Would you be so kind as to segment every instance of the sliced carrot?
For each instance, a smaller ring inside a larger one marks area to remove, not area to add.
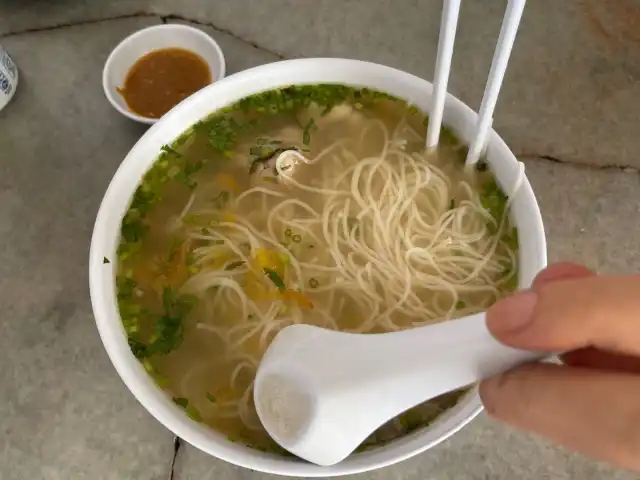
[[[300,308],[312,309],[314,308],[313,304],[305,295],[300,292],[292,290],[285,290],[282,294],[283,298],[291,300],[297,303]]]
[[[237,192],[240,190],[240,186],[232,175],[227,173],[218,173],[215,177],[215,181],[223,188],[226,190]]]

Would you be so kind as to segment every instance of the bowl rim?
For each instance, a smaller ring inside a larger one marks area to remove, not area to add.
[[[134,188],[157,157],[161,144],[177,137],[195,123],[218,109],[250,94],[293,84],[335,83],[383,90],[412,102],[428,112],[427,101],[431,94],[432,85],[426,80],[387,66],[358,60],[327,58],[314,58],[281,61],[243,71],[206,87],[182,102],[168,113],[142,136],[126,156],[109,184],[97,215],[90,246],[89,275],[91,300],[98,331],[107,352],[120,377],[139,402],[159,421],[184,440],[211,455],[236,465],[266,473],[307,477],[328,477],[366,472],[394,464],[418,454],[438,444],[462,428],[480,413],[483,409],[476,387],[452,409],[439,417],[433,424],[380,447],[352,456],[332,467],[320,467],[303,461],[266,454],[231,442],[222,435],[189,419],[155,384],[129,349],[115,302],[114,289],[115,262],[104,265],[103,258],[115,258],[121,220],[128,207]],[[531,264],[527,274],[520,272],[519,288],[529,287],[535,274],[546,265],[546,243],[540,210],[526,175],[513,205],[521,201],[527,215],[516,215],[515,221],[520,233],[523,225],[528,229],[526,242],[533,246],[526,253],[520,248],[518,258]],[[517,160],[502,139],[492,129],[489,140],[487,160],[491,167],[494,163],[508,165],[503,167],[505,173],[496,172],[498,183],[514,182],[517,169]],[[446,99],[445,124],[450,115],[468,124],[478,116],[468,106],[449,94]],[[412,92],[419,92],[420,98],[411,98]],[[377,88],[387,84],[390,88]]]
[[[226,62],[223,52],[221,48],[214,38],[204,31],[198,28],[180,23],[164,23],[162,24],[154,25],[140,29],[129,35],[119,42],[117,46],[111,51],[103,67],[102,78],[102,84],[105,95],[110,104],[120,113],[128,118],[138,122],[151,125],[158,122],[161,118],[152,118],[143,116],[123,107],[116,101],[113,86],[110,81],[110,73],[119,56],[130,43],[140,40],[146,34],[153,30],[179,30],[188,31],[193,34],[200,37],[210,45],[218,58],[220,64],[215,79],[211,79],[214,84],[226,77]]]

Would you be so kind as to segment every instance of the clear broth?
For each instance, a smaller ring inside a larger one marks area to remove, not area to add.
[[[181,288],[203,269],[192,258],[197,249],[211,245],[210,241],[186,238],[195,231],[225,231],[221,223],[247,217],[258,232],[267,232],[267,216],[283,199],[257,195],[235,207],[233,200],[250,188],[261,185],[283,194],[285,199],[296,198],[316,207],[314,195],[292,191],[272,174],[270,154],[284,148],[295,148],[311,159],[340,137],[359,138],[363,125],[353,118],[378,119],[391,131],[404,121],[419,137],[407,140],[407,151],[422,150],[428,118],[403,101],[378,92],[335,85],[320,85],[276,90],[249,97],[195,125],[163,152],[138,189],[123,223],[119,252],[117,285],[120,311],[132,350],[161,387],[193,418],[228,436],[231,440],[262,450],[283,453],[258,423],[251,398],[246,398],[244,415],[231,415],[253,381],[255,366],[241,356],[259,360],[266,347],[257,334],[248,338],[230,359],[228,340],[196,325],[202,324],[225,331],[232,329],[244,314],[238,306],[215,298],[218,289],[210,289],[196,298],[181,293]],[[428,424],[454,405],[465,391],[453,392],[414,408],[377,430],[360,448],[382,444]],[[443,129],[439,151],[439,165],[454,184],[467,175],[462,168],[466,151],[449,129]],[[286,232],[286,225],[276,225],[284,234],[282,240],[298,262],[321,262],[327,251],[309,232]],[[297,287],[314,307],[304,310],[304,322],[326,327],[326,320],[316,312],[327,302],[329,293],[318,288],[336,281],[331,275],[319,273],[313,276],[314,284]],[[472,181],[487,209],[495,216],[505,215],[506,201],[489,172],[479,172]],[[245,293],[267,309],[274,289],[250,271],[240,280]],[[440,320],[472,313],[466,303],[487,307],[498,298],[497,294],[462,294]],[[358,304],[345,297],[335,319],[339,329],[354,329],[362,322]],[[296,165],[295,180],[309,185],[326,173],[323,165]],[[513,262],[495,279],[500,295],[515,288],[517,265]],[[208,263],[206,268],[221,270],[247,267],[238,264],[238,257],[224,252],[223,247],[217,264]],[[375,135],[359,150],[355,144],[349,147],[357,160],[381,149]],[[415,319],[399,314],[392,320],[402,328],[412,328]],[[426,290],[417,294],[426,302],[444,302]],[[517,246],[516,233],[509,225],[504,234],[510,244]],[[195,193],[189,212],[177,221]],[[266,337],[270,340],[281,327],[275,327]],[[373,327],[367,333],[384,332],[385,328]],[[303,310],[298,298],[291,303]],[[293,235],[300,235],[300,242],[293,241]],[[465,196],[459,191],[456,202]]]

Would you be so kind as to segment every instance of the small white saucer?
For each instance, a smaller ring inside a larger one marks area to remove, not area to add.
[[[225,60],[221,48],[209,35],[198,29],[189,26],[176,24],[164,24],[146,28],[136,32],[123,40],[112,52],[106,61],[103,71],[103,86],[105,94],[110,103],[121,113],[129,118],[142,123],[152,124],[160,119],[141,116],[131,111],[122,96],[115,88],[123,86],[128,72],[133,65],[143,56],[153,51],[168,48],[181,48],[192,52],[198,55],[209,65],[213,83],[225,77]]]

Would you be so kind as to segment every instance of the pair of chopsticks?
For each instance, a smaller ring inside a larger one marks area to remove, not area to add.
[[[486,146],[493,119],[493,115],[521,18],[527,0],[509,0],[505,13],[480,107],[474,136],[468,151],[465,164],[471,166],[477,163]],[[461,0],[444,0],[440,29],[434,79],[434,86],[431,102],[430,116],[427,133],[426,142],[426,148],[436,148],[438,145],[452,56]]]

